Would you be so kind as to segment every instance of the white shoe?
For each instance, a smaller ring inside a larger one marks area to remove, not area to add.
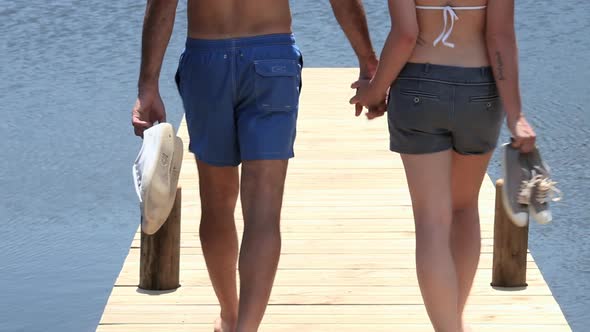
[[[170,214],[175,199],[183,153],[183,144],[181,139],[175,135],[174,127],[168,123],[160,123],[144,131],[143,144],[133,166],[133,176],[136,192],[139,199],[142,218],[142,231],[149,235],[153,234],[158,231]]]
[[[540,224],[549,224],[552,220],[552,214],[549,207],[549,202],[551,201],[555,202],[561,200],[561,192],[556,186],[557,183],[550,178],[550,169],[543,161],[537,147],[532,151],[525,155],[531,169],[532,175],[532,181],[534,184],[531,194],[531,200],[529,206],[529,212],[532,218],[536,220]]]

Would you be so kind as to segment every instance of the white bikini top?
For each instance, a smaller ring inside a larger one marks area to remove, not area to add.
[[[454,22],[460,18],[455,14],[455,10],[476,10],[485,9],[487,6],[464,6],[460,7],[444,6],[416,6],[417,9],[434,10],[442,10],[443,14],[444,24],[443,30],[436,40],[433,42],[433,46],[435,46],[442,41],[443,45],[448,46],[446,47],[454,48],[454,44],[447,41],[452,32],[454,26]],[[449,29],[447,31],[447,22],[448,20],[447,15],[451,21]]]

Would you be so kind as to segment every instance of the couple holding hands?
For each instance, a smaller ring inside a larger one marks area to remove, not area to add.
[[[513,140],[506,150],[515,152],[507,168],[505,205],[516,223],[528,222],[528,211],[547,219],[543,211],[530,209],[522,191],[524,182],[529,185],[529,202],[540,195],[539,176],[548,181],[548,176],[528,163],[522,156],[535,152],[535,133],[523,115],[519,87],[517,46],[514,27],[514,0],[383,0],[383,11],[389,6],[391,29],[378,60],[373,49],[361,0],[330,0],[333,11],[359,59],[360,77],[351,87],[357,91],[349,102],[355,105],[357,117],[366,107],[369,120],[387,114],[390,136],[390,150],[401,154],[411,196],[415,222],[417,276],[425,306],[435,331],[450,332],[464,331],[463,311],[476,273],[481,245],[478,205],[479,191],[505,118]],[[198,167],[201,205],[200,237],[207,268],[221,309],[213,330],[227,332],[257,331],[268,303],[280,255],[280,215],[288,161],[293,155],[303,60],[291,31],[291,14],[288,0],[188,0],[188,35],[175,78],[183,104],[190,138],[189,150],[195,154]],[[157,122],[165,122],[165,110],[158,87],[161,64],[173,29],[178,0],[148,0],[143,28],[142,57],[137,100],[132,112],[132,122],[137,136]],[[239,249],[233,210],[240,192],[244,221],[242,245]],[[240,288],[237,292],[236,265],[239,269]]]

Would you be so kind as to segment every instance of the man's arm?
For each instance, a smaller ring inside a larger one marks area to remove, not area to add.
[[[138,97],[132,113],[132,123],[135,129],[136,135],[142,136],[144,130],[150,127],[156,122],[161,122],[165,121],[165,109],[159,94],[159,77],[164,55],[172,33],[178,0],[148,0],[145,13],[142,37],[142,51],[140,73],[138,83]]]
[[[360,78],[369,79],[372,77],[376,69],[378,61],[371,42],[365,12],[361,0],[330,0],[331,5],[335,16],[337,20],[351,44],[358,58],[361,75]]]
[[[138,85],[140,94],[143,88],[157,88],[162,61],[171,36],[173,28],[178,0],[148,0],[145,13],[142,37],[142,53],[140,75]]]

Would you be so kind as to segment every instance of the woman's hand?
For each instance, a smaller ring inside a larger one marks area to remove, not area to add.
[[[533,129],[522,114],[521,114],[516,117],[507,117],[507,126],[511,133],[513,139],[512,146],[513,147],[520,150],[522,153],[526,153],[530,152],[534,149],[536,140],[536,135]]]
[[[350,104],[356,105],[356,117],[361,114],[363,106],[370,110],[366,115],[369,120],[383,115],[386,110],[387,91],[382,92],[373,85],[370,80],[364,79],[360,79],[351,84],[351,88],[356,89],[356,95],[350,99]]]

